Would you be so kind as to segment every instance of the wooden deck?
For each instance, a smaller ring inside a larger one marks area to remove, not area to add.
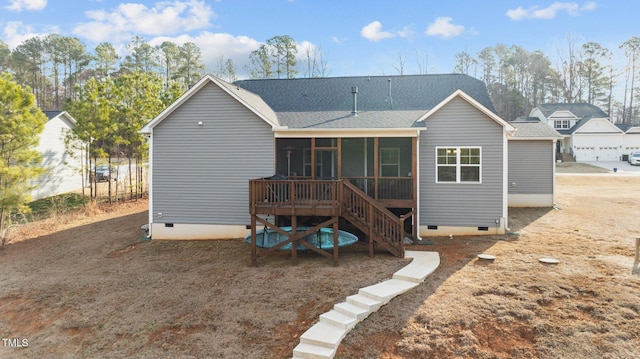
[[[349,180],[306,180],[298,179],[290,180],[256,179],[249,182],[251,224],[252,234],[252,264],[257,265],[256,227],[258,223],[278,231],[278,224],[266,221],[265,216],[290,216],[293,229],[291,233],[280,231],[290,239],[281,244],[292,243],[292,261],[296,264],[296,244],[307,233],[296,233],[297,216],[329,217],[330,219],[315,227],[333,226],[337,245],[338,219],[341,217],[347,220],[366,234],[370,255],[373,255],[374,242],[398,257],[404,257],[404,241],[406,237],[415,238],[414,234],[404,233],[404,221],[414,215],[413,211],[401,218],[395,215],[386,208],[384,203],[368,195],[361,187]],[[404,198],[399,199],[385,198],[386,203],[401,204],[408,208],[415,208],[415,200]],[[318,248],[309,248],[320,254],[333,258],[334,265],[337,265],[339,247],[335,244],[332,255]],[[413,194],[405,195],[413,199]]]

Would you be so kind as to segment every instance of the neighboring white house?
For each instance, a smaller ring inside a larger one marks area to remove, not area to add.
[[[640,152],[640,125],[618,124],[617,126],[624,132],[623,141],[623,148],[624,154],[628,154],[634,152]]]
[[[72,156],[65,147],[65,137],[66,133],[74,128],[76,123],[75,119],[69,114],[63,111],[43,111],[48,119],[40,136],[39,144],[37,148],[43,157],[42,166],[48,171],[31,183],[36,186],[31,192],[32,199],[34,200],[79,190],[82,188],[82,179],[80,170],[81,164],[82,154],[80,150],[76,150]]]
[[[623,156],[640,149],[640,128],[613,124],[607,114],[598,107],[587,103],[577,103],[573,104],[561,103],[554,104],[542,104],[532,110],[529,116],[537,118],[556,130],[562,135],[563,139],[557,142],[556,152],[570,155],[578,162],[598,161],[616,161],[621,160]]]

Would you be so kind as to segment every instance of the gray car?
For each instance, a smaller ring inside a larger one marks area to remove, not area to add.
[[[96,181],[98,182],[109,181],[110,178],[115,181],[117,178],[117,168],[114,166],[111,167],[111,171],[109,171],[109,166],[107,165],[99,165],[95,168],[95,172]]]

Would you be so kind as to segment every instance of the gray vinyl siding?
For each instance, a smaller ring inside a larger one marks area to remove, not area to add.
[[[495,221],[503,216],[503,142],[504,136],[503,127],[461,98],[456,98],[426,120],[427,130],[422,132],[419,141],[419,166],[420,178],[419,187],[420,225],[479,227],[496,227]],[[436,183],[436,170],[435,147],[455,147],[481,147],[481,184]]]
[[[509,147],[509,159],[508,190],[509,194],[552,194],[553,192],[553,141],[545,140],[511,140],[508,145]]]
[[[274,168],[274,137],[269,125],[228,94],[214,84],[210,83],[197,92],[153,129],[152,192],[154,222],[167,223],[240,225],[250,224],[248,196],[248,179],[273,175]],[[197,125],[199,121],[203,122],[202,126]],[[163,217],[156,216],[160,211]]]

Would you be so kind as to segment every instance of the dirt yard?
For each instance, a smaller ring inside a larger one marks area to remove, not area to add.
[[[385,280],[408,262],[380,252],[371,259],[360,244],[340,251],[340,267],[333,267],[330,261],[314,254],[302,254],[296,267],[291,265],[286,252],[259,259],[259,267],[249,267],[249,247],[242,240],[177,242],[145,241],[140,226],[148,221],[145,200],[117,208],[92,208],[88,213],[27,225],[15,233],[17,241],[0,252],[0,358],[290,358],[299,336],[326,311],[359,288]],[[510,219],[511,235],[480,237],[428,238],[433,244],[407,248],[440,252],[442,264],[422,285],[393,300],[357,326],[344,338],[336,358],[633,358],[640,354],[640,276],[634,273],[634,240],[639,237],[638,206],[640,199],[640,176],[623,176],[611,173],[594,175],[558,175],[557,209],[512,209]],[[495,262],[477,259],[479,252],[497,256]],[[558,259],[559,264],[541,264],[542,256]]]

